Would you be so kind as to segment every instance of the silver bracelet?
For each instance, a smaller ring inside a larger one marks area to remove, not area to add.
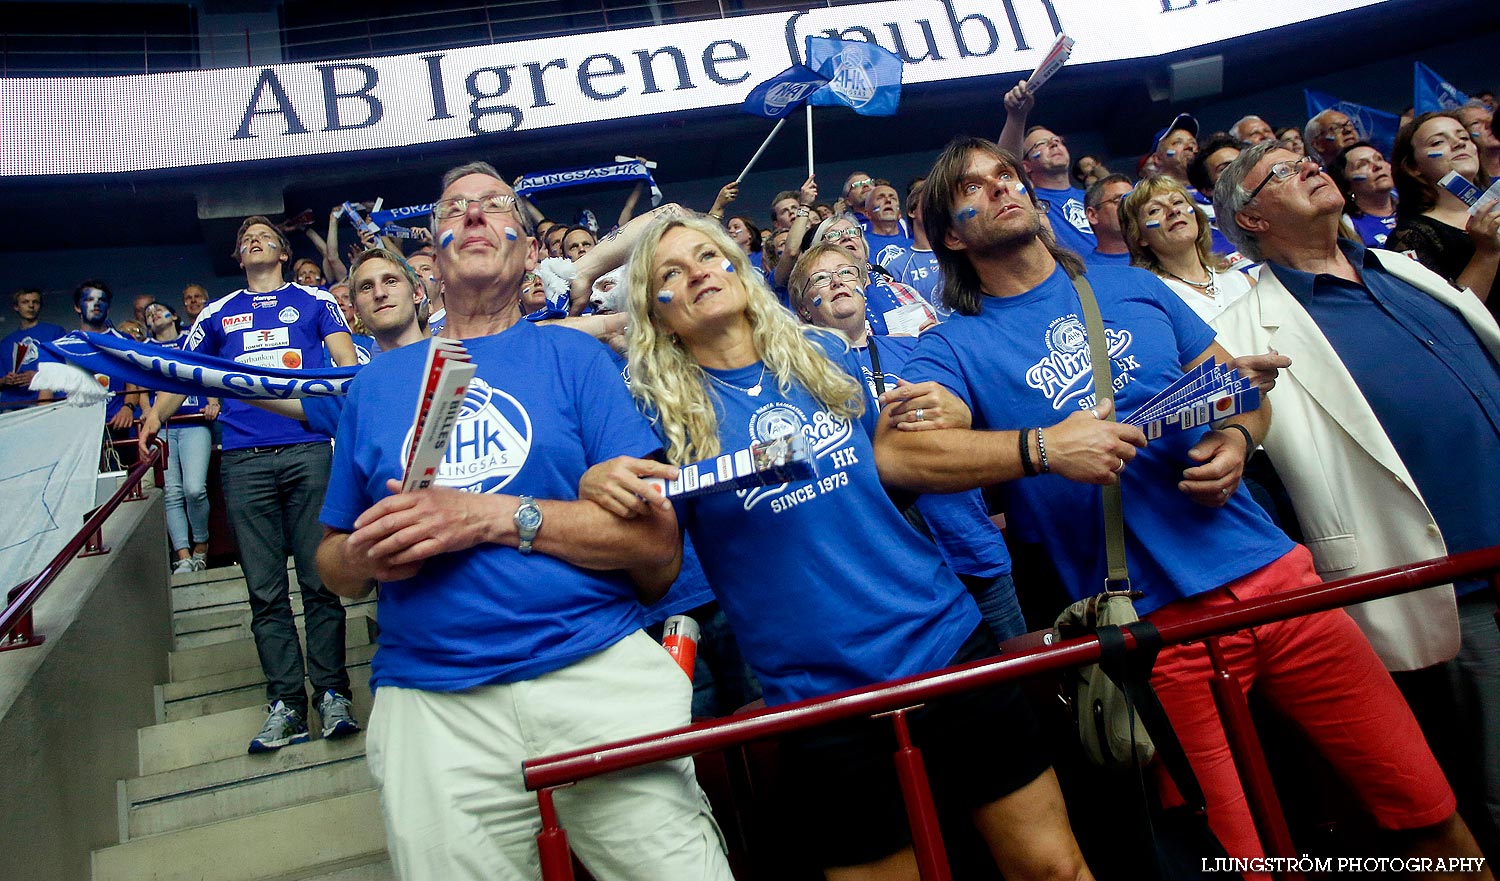
[[[1045,474],[1050,472],[1042,430],[1039,426],[1036,430],[1036,436],[1039,454],[1039,469],[1041,473]]]

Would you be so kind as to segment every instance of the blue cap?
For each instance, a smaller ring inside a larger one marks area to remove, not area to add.
[[[1152,141],[1152,145],[1148,153],[1155,153],[1161,142],[1173,131],[1179,129],[1187,130],[1196,138],[1199,131],[1199,125],[1197,121],[1191,114],[1182,113],[1177,115],[1169,125],[1156,133]]]

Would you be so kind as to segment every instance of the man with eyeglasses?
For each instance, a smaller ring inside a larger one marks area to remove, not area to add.
[[[1407,257],[1337,237],[1345,198],[1316,163],[1271,143],[1246,150],[1222,175],[1214,193],[1226,231],[1243,252],[1265,259],[1256,287],[1218,320],[1219,339],[1233,352],[1277,350],[1291,358],[1290,382],[1279,384],[1274,395],[1277,425],[1264,444],[1290,494],[1320,575],[1341,578],[1500,543],[1500,329],[1480,300]],[[1495,627],[1495,594],[1478,578],[1349,608],[1410,700],[1462,801],[1469,786],[1484,790],[1466,817],[1478,838],[1492,847],[1500,842],[1500,634]]]
[[[1119,208],[1121,200],[1132,191],[1133,186],[1128,177],[1122,174],[1112,174],[1091,184],[1085,194],[1086,215],[1096,239],[1097,244],[1094,249],[1081,255],[1088,266],[1129,266],[1131,260],[1128,248],[1122,235]]]
[[[1007,118],[998,142],[1000,146],[1019,154],[1024,168],[1045,207],[1043,214],[1058,244],[1081,256],[1091,254],[1097,248],[1097,240],[1088,215],[1084,191],[1076,187],[1071,176],[1071,157],[1064,138],[1043,125],[1026,126],[1027,119],[1035,104],[1035,99],[1024,81],[1020,81],[1004,97]]]
[[[380,583],[381,646],[371,665],[376,695],[367,747],[371,770],[381,786],[388,845],[401,878],[446,881],[535,878],[538,873],[536,797],[525,790],[520,764],[528,758],[687,725],[692,687],[667,653],[641,631],[642,609],[627,571],[666,565],[681,548],[674,515],[622,519],[577,496],[578,482],[589,466],[616,456],[651,457],[662,447],[622,384],[606,347],[586,335],[534,325],[518,309],[524,277],[542,258],[529,220],[515,211],[515,194],[493,166],[474,162],[449,171],[431,217],[448,316],[441,338],[462,341],[477,369],[433,487],[399,492],[429,346],[416,344],[385,353],[361,370],[345,401],[323,520],[327,528],[318,559],[331,587],[343,596],[363,596]],[[689,759],[586,781],[555,794],[556,808],[573,849],[596,878],[654,880],[666,877],[731,881],[726,859]]]
[[[345,668],[345,612],[338,598],[328,591],[318,573],[314,557],[321,532],[317,519],[330,469],[329,437],[296,420],[259,411],[242,401],[225,398],[219,419],[223,427],[221,471],[228,517],[237,543],[249,595],[253,633],[267,685],[267,719],[248,747],[253,754],[308,740],[306,677],[317,695],[324,738],[357,733],[348,673]],[[246,274],[246,287],[205,306],[183,347],[260,368],[304,369],[325,366],[324,346],[336,365],[354,365],[357,360],[351,334],[337,301],[328,292],[284,281],[290,250],[284,234],[266,217],[250,216],[240,226],[232,253]],[[141,428],[141,451],[185,401],[185,395],[160,394]],[[303,603],[307,650],[305,664],[290,600],[286,563],[288,554],[294,557]]]
[[[1347,115],[1333,108],[1329,108],[1313,116],[1307,123],[1304,129],[1304,141],[1308,154],[1323,164],[1328,164],[1344,148],[1352,145],[1361,139],[1361,135],[1356,126]]]

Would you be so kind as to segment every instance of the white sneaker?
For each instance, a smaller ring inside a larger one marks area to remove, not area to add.
[[[190,558],[193,562],[195,571],[202,571],[206,569],[206,554],[193,553]]]
[[[188,574],[199,570],[192,557],[177,560],[172,570],[173,575]]]

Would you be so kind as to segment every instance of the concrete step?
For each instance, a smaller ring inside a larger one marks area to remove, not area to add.
[[[251,637],[251,614],[248,601],[231,605],[178,612],[173,615],[174,648],[179,650],[217,644]],[[360,615],[374,619],[377,615],[379,601],[373,595],[357,600],[344,600],[343,604],[349,616]],[[301,631],[304,623],[304,612],[299,592],[293,591],[291,603],[296,627]]]
[[[124,781],[121,786],[122,842],[145,836],[164,833],[365,790],[375,785],[364,761],[363,733],[335,740],[318,739],[267,754],[243,755]]]
[[[378,793],[374,788],[346,795],[158,835],[147,836],[92,853],[92,881],[266,881],[289,878],[305,878],[383,859],[385,844]]]
[[[145,727],[138,731],[139,774],[145,776],[244,755],[250,740],[265,722],[264,702],[249,707]],[[368,718],[371,705],[371,694],[367,686],[358,686],[353,689],[356,718],[363,724]],[[310,711],[309,725],[316,739],[319,720],[314,706]],[[285,749],[299,749],[299,744]]]
[[[260,669],[259,657],[253,639],[247,638],[221,643],[169,652],[170,681],[177,682],[243,669]],[[373,619],[362,615],[354,615],[347,618],[345,644],[346,648],[374,642],[378,632]],[[305,651],[305,639],[299,631],[299,639]]]
[[[182,576],[173,576],[171,594],[174,612],[215,608],[246,602],[247,588],[243,576],[226,575],[218,578],[178,583],[178,578],[184,579],[205,574],[201,572]],[[297,585],[295,570],[288,570],[288,581],[290,592],[294,597],[301,593]]]
[[[265,678],[258,666],[252,669],[243,669],[156,686],[157,722],[178,721],[230,710],[263,705],[265,701]],[[351,681],[355,686],[367,686],[370,674],[370,662],[377,649],[375,643],[347,648],[345,660]]]
[[[304,881],[395,881],[396,876],[391,862],[387,859],[377,862],[314,876]]]

